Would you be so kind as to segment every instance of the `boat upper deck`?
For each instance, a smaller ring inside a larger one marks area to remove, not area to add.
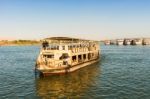
[[[45,41],[49,43],[50,44],[55,44],[59,45],[68,44],[66,45],[73,44],[86,43],[98,42],[99,41],[91,40],[79,39],[75,38],[63,37],[50,37],[52,38],[47,38],[42,41],[45,42]]]
[[[55,51],[55,52],[60,51],[66,51],[71,50],[73,52],[79,52],[90,51],[94,51],[99,49],[99,43],[98,41],[88,40],[78,39],[74,38],[62,37],[53,37],[51,38],[47,38],[43,40],[42,47],[44,52]]]

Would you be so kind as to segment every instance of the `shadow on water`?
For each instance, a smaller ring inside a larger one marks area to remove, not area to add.
[[[64,75],[56,75],[45,77],[36,78],[35,83],[36,81],[36,92],[39,97],[44,98],[64,98],[62,99],[71,98],[80,98],[85,97],[87,91],[90,90],[91,86],[94,86],[96,82],[96,80],[95,79],[100,76],[100,62],[99,62],[83,68],[74,72]]]

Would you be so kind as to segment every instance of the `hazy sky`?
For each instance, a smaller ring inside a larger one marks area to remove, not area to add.
[[[150,37],[150,0],[0,0],[0,39],[4,38],[19,39],[39,39],[52,36],[62,36],[77,37],[89,39],[94,39],[99,40],[106,39],[132,37]]]

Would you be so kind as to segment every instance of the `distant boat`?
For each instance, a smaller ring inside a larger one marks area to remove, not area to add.
[[[131,39],[124,39],[124,45],[131,45]]]
[[[117,45],[123,45],[124,40],[122,39],[117,39],[116,41]]]
[[[144,38],[143,41],[143,45],[150,45],[150,38]]]
[[[100,51],[99,46],[99,42],[97,41],[88,40],[72,38],[64,37],[51,37],[53,38],[48,38],[43,40],[42,47],[39,55],[36,62],[36,67],[34,68],[42,74],[45,75],[52,74],[56,74],[67,73],[72,72],[81,68],[99,61],[99,55]]]
[[[116,45],[116,40],[111,40],[110,43],[110,45]]]
[[[135,39],[131,41],[131,45],[142,45],[142,39],[138,38],[136,39]]]
[[[110,45],[111,41],[109,40],[105,40],[104,43],[106,45]]]

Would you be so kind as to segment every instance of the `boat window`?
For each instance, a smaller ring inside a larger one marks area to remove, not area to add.
[[[49,58],[54,58],[54,57],[53,53],[52,55],[44,55],[44,57]]]
[[[43,58],[47,57],[45,56],[47,55],[43,55]]]
[[[79,44],[79,48],[83,47],[81,46],[83,45]]]
[[[68,50],[70,50],[74,47],[71,45],[70,45],[68,46]]]
[[[78,62],[82,62],[82,56],[80,55],[78,55]]]
[[[92,53],[92,58],[94,55],[94,53]]]
[[[63,53],[61,57],[60,56],[60,60],[62,59],[66,59],[70,57],[69,56],[68,53]]]
[[[72,49],[71,48],[70,44],[68,47],[68,50]]]
[[[72,60],[75,61],[76,61],[76,56],[72,56]]]
[[[91,58],[91,53],[88,53],[88,60],[92,59]]]
[[[63,61],[63,65],[67,65],[69,63],[67,61]]]
[[[83,54],[83,58],[85,61],[86,57],[86,54]]]
[[[53,45],[52,47],[51,45],[51,50],[55,50],[56,48],[57,47]]]
[[[59,50],[59,46],[57,46],[57,50]]]
[[[46,41],[45,40],[42,44],[42,46],[44,49],[49,46],[49,43]]]
[[[56,46],[52,45],[47,48],[49,50],[59,50],[59,46]]]
[[[65,50],[65,46],[62,46],[62,50]]]

